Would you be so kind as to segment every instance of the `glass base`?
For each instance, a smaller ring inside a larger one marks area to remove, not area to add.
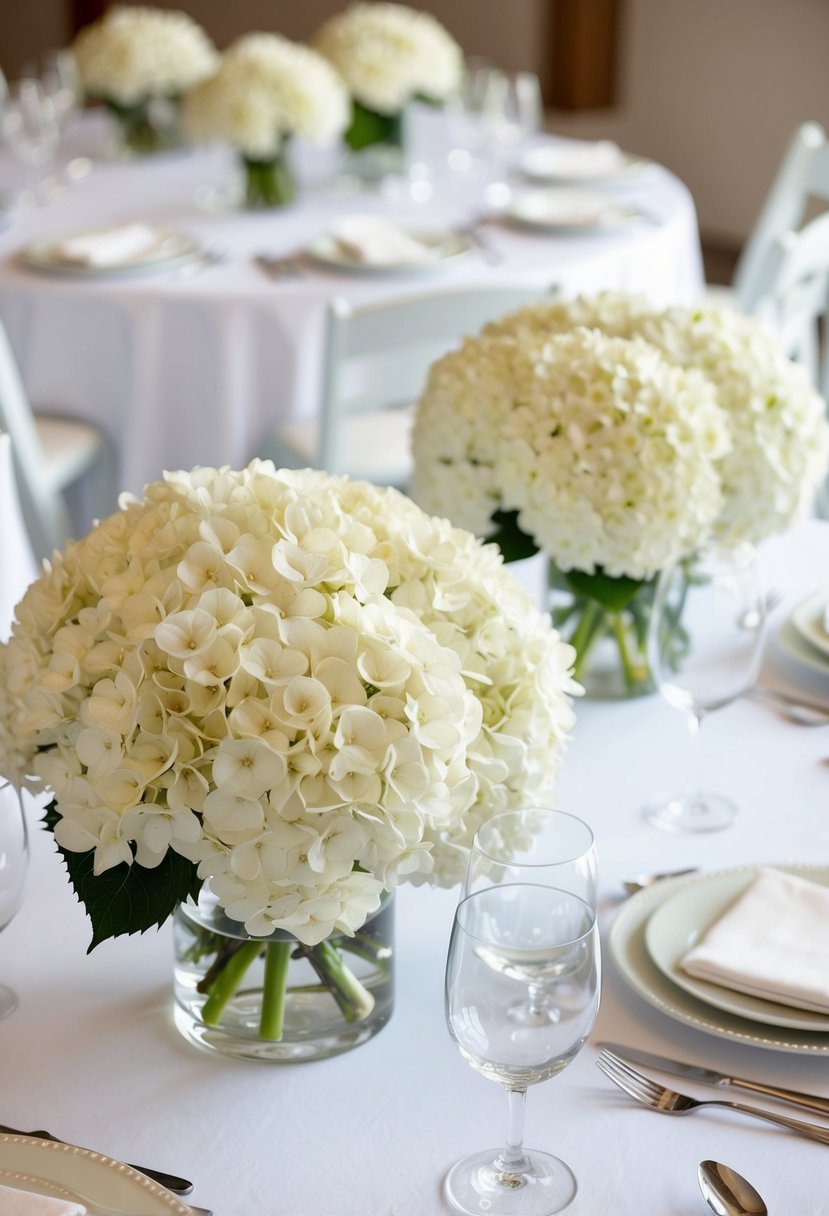
[[[664,830],[679,833],[698,833],[719,831],[729,827],[737,816],[738,808],[731,800],[713,793],[701,792],[695,795],[675,796],[657,800],[645,807],[643,813],[646,820]]]
[[[6,985],[0,984],[0,1020],[8,1016],[16,1010],[19,1002],[16,993]]]
[[[449,1170],[444,1182],[444,1196],[453,1211],[469,1216],[551,1216],[568,1206],[576,1195],[577,1187],[575,1177],[567,1165],[555,1156],[533,1150],[526,1150],[525,1168],[518,1173],[506,1172],[498,1168],[501,1155],[501,1149],[491,1149],[460,1160]]]

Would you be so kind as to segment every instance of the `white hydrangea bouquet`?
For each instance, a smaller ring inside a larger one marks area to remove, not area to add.
[[[245,176],[244,200],[248,206],[279,206],[291,202],[295,194],[295,178],[287,154],[293,136],[318,144],[330,143],[341,135],[349,119],[348,94],[341,80],[329,63],[319,53],[274,34],[259,33],[243,36],[226,49],[217,72],[191,90],[184,101],[183,120],[185,130],[194,140],[225,142],[237,151],[241,159]]]
[[[397,3],[355,3],[325,22],[314,37],[314,45],[333,64],[344,80],[352,100],[351,122],[345,134],[346,145],[356,152],[378,145],[402,147],[404,136],[404,113],[407,105],[415,98],[435,104],[442,103],[459,89],[463,71],[463,57],[460,47],[443,26],[430,14]]]
[[[89,99],[103,102],[119,123],[124,144],[132,151],[152,153],[179,142],[178,109],[181,97],[190,88],[214,71],[218,56],[212,43],[200,26],[184,13],[141,6],[116,6],[108,9],[100,19],[82,29],[74,41],[73,50],[84,89]]]
[[[589,680],[589,664],[601,642],[611,637],[615,647],[605,692],[631,693],[651,687],[645,649],[648,603],[657,573],[667,564],[687,556],[713,535],[725,543],[753,542],[787,528],[808,510],[828,464],[829,434],[823,402],[810,386],[803,370],[785,358],[775,340],[757,321],[719,310],[654,309],[642,298],[606,292],[594,298],[535,304],[495,323],[433,366],[418,412],[414,434],[415,472],[413,495],[422,506],[499,543],[508,558],[544,551],[569,599],[555,619],[578,651],[576,677]],[[622,682],[614,691],[612,676],[621,673]]]
[[[269,462],[255,462],[245,471],[201,469],[148,486],[142,499],[123,497],[121,510],[53,559],[19,604],[10,641],[0,648],[0,769],[16,786],[53,792],[47,822],[93,925],[92,943],[158,926],[205,886],[241,939],[212,969],[205,1020],[217,1020],[244,976],[240,961],[265,954],[275,961],[263,1037],[280,1038],[286,941],[308,956],[350,1018],[367,1015],[372,1003],[331,945],[332,935],[348,945],[398,880],[452,884],[463,874],[467,847],[480,823],[505,808],[537,805],[547,798],[572,721],[572,653],[507,569],[497,548],[426,514],[399,493],[311,471],[277,473]]]

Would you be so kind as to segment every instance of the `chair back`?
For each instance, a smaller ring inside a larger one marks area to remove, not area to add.
[[[799,231],[788,231],[775,237],[757,277],[757,301],[754,310],[777,334],[788,356],[804,366],[813,385],[826,398],[829,393],[829,355],[826,332],[829,318],[829,212],[810,222]]]
[[[350,472],[343,464],[343,431],[349,415],[408,404],[416,400],[422,392],[431,363],[454,347],[464,337],[475,334],[484,324],[541,298],[544,293],[537,288],[504,285],[431,292],[355,309],[343,298],[335,298],[328,307],[323,390],[321,403],[318,466],[334,473]]]
[[[49,557],[55,548],[62,548],[70,534],[69,518],[62,499],[47,482],[44,473],[44,456],[31,408],[23,386],[5,330],[0,323],[0,430],[10,435],[14,468],[22,513],[32,548],[38,558]]]
[[[775,238],[788,231],[795,231],[802,223],[810,198],[829,202],[829,144],[824,128],[816,122],[805,122],[796,129],[736,268],[733,283],[740,309],[747,313],[755,312],[761,289],[765,286],[766,260]]]

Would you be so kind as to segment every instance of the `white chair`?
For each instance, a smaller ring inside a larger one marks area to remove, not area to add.
[[[829,203],[829,142],[822,126],[812,121],[802,124],[795,130],[768,194],[738,261],[730,288],[708,288],[709,302],[730,306],[749,314],[756,312],[760,291],[767,285],[766,259],[776,238],[801,226],[811,199]]]
[[[322,398],[318,418],[282,423],[266,441],[259,453],[281,467],[316,467],[332,473],[346,473],[353,478],[405,489],[411,470],[410,437],[415,401],[423,389],[430,364],[457,344],[462,337],[475,334],[484,324],[543,296],[539,289],[513,285],[476,287],[433,292],[356,309],[339,297],[328,305]]]
[[[81,530],[117,507],[114,459],[106,438],[94,425],[78,420],[35,414],[32,410],[21,381],[5,330],[0,324],[0,430],[9,433],[21,507],[32,548],[38,559],[48,558],[55,548],[62,548],[73,532],[73,521]],[[72,521],[64,497],[65,490],[73,491],[82,483],[88,509],[83,518]]]

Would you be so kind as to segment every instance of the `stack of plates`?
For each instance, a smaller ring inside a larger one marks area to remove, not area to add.
[[[820,673],[829,676],[829,616],[829,589],[824,588],[809,596],[796,607],[777,635],[781,647],[794,659]]]
[[[624,905],[615,922],[610,937],[610,952],[623,977],[646,1001],[674,1020],[720,1037],[774,1049],[815,1054],[829,1054],[829,1017],[754,997],[687,975],[678,965],[682,957],[751,883],[761,867],[751,866],[663,881],[643,890]],[[784,865],[776,867],[829,887],[829,866]]]

